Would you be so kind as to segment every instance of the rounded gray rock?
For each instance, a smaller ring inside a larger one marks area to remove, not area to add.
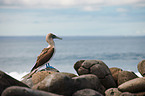
[[[63,95],[58,95],[53,93],[36,90],[33,90],[25,87],[13,86],[11,87],[7,87],[9,88],[5,89],[1,96],[61,96]]]
[[[145,77],[145,60],[141,60],[143,61],[139,62],[137,67],[139,72],[140,72],[141,75]]]
[[[88,74],[95,74],[100,80],[100,81],[104,87],[108,89],[109,88],[116,87],[116,84],[108,67],[105,63],[99,60],[86,60],[82,62],[79,62],[79,63],[78,67],[76,62],[77,69],[78,70],[76,70],[79,75]]]
[[[45,79],[33,86],[32,89],[42,90],[45,91],[54,93],[62,95],[69,96],[72,94],[73,84],[73,79],[72,81],[71,77],[68,76],[60,73],[56,73],[48,75]]]
[[[104,96],[102,94],[92,89],[81,89],[83,90],[79,90],[72,95],[73,96]]]
[[[118,85],[120,85],[125,82],[131,80],[135,78],[139,78],[138,77],[134,72],[126,71],[121,71],[120,73],[119,71],[118,78]]]
[[[118,89],[122,92],[127,92],[134,93],[141,92],[145,92],[145,77],[141,77],[143,78],[136,78],[128,81],[124,83],[119,86],[118,85]]]

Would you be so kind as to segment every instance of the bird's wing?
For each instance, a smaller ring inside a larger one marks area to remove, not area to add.
[[[32,71],[42,65],[49,61],[53,55],[54,51],[54,47],[49,47],[51,48],[44,48],[40,54],[37,58],[36,64],[35,65],[32,69],[31,71]]]

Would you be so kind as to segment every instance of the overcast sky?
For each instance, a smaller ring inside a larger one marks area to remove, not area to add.
[[[0,0],[0,36],[36,36],[41,35],[43,36],[50,32],[52,32],[59,35],[66,36],[121,36],[141,36],[145,35],[145,0]]]

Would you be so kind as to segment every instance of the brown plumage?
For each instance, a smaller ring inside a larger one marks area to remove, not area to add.
[[[58,39],[63,39],[61,38],[60,38],[55,35],[51,33],[50,33],[46,36],[46,40],[49,44],[49,46],[48,47],[43,49],[39,56],[38,55],[37,60],[34,66],[31,70],[31,72],[36,69],[43,65],[43,64],[48,63],[51,58],[53,55],[55,50],[54,43],[53,39],[57,38]]]
[[[46,63],[50,60],[53,55],[54,51],[54,48],[52,47],[48,47],[50,48],[44,48],[41,53],[37,58],[36,64],[35,65],[32,69],[31,72],[35,69]]]

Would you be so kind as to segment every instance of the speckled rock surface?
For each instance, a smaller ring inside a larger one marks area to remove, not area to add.
[[[47,76],[51,74],[55,73],[57,72],[49,71],[41,71],[39,72],[38,72],[34,74],[33,73],[32,80],[32,81],[34,85],[40,82]]]
[[[118,88],[111,88],[105,91],[105,96],[120,96],[121,93],[123,93],[119,91]]]
[[[69,76],[59,73],[56,73],[48,75],[45,79],[33,86],[32,89],[42,90],[45,91],[50,92],[61,95],[70,96],[72,93],[73,85],[73,81]]]

